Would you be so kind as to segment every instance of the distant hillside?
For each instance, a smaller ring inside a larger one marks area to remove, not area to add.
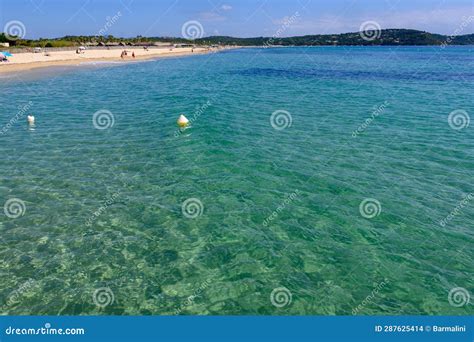
[[[0,32],[0,42],[8,42],[11,46],[46,47],[60,47],[84,45],[111,44],[118,44],[129,45],[158,42],[181,43],[191,43],[199,45],[228,45],[251,46],[308,46],[331,45],[425,45],[474,45],[474,34],[455,36],[448,36],[415,30],[403,29],[387,29],[379,31],[373,31],[323,35],[311,35],[281,38],[273,37],[239,38],[224,36],[214,36],[197,39],[193,41],[182,38],[168,37],[146,37],[138,36],[134,38],[122,38],[111,36],[66,36],[61,38],[32,40],[20,39],[11,39]]]
[[[366,35],[369,39],[364,39],[364,33],[359,32],[339,34],[321,35],[311,35],[283,38],[269,37],[247,38],[237,38],[222,36],[214,36],[200,39],[196,42],[211,44],[222,44],[248,46],[280,45],[285,46],[307,46],[330,45],[470,45],[474,44],[474,34],[462,35],[453,37],[425,32],[423,31],[404,29],[386,29],[379,32],[372,31],[368,31]]]

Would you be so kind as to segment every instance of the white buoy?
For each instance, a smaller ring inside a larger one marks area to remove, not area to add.
[[[33,115],[29,115],[28,114],[27,119],[29,125],[34,125],[35,121],[35,117]]]
[[[178,126],[182,127],[183,128],[188,126],[189,122],[189,121],[184,115],[180,115],[177,121]]]

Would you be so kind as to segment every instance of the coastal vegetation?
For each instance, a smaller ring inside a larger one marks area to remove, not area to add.
[[[344,45],[445,45],[469,45],[474,44],[474,34],[452,36],[436,34],[422,31],[405,29],[387,29],[378,31],[360,32],[325,35],[311,35],[281,38],[277,37],[240,38],[226,37],[211,37],[198,40],[198,42],[204,42],[210,44],[214,44],[218,43],[222,44],[246,46],[263,46],[267,45],[296,46]]]
[[[194,40],[172,37],[145,37],[139,36],[132,38],[121,38],[110,35],[104,36],[67,36],[59,38],[40,38],[35,40],[27,39],[18,39],[6,36],[4,33],[0,33],[0,43],[8,43],[12,46],[25,47],[68,47],[82,45],[94,46],[99,45],[142,45],[147,44],[151,45],[168,43],[173,44],[218,45],[261,46],[309,46],[332,45],[470,45],[474,44],[474,34],[458,35],[445,35],[435,34],[423,31],[407,29],[386,29],[378,31],[367,31],[369,39],[361,32],[346,33],[342,34],[311,35],[291,37],[270,37],[238,38],[226,36],[212,36]]]

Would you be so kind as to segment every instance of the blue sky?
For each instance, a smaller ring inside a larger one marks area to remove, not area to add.
[[[149,36],[182,36],[182,26],[186,21],[197,20],[203,27],[205,36],[214,35],[227,35],[243,37],[258,36],[272,36],[290,17],[294,19],[283,31],[280,36],[351,32],[358,31],[362,23],[369,20],[376,21],[383,28],[410,28],[424,30],[436,33],[451,34],[461,26],[470,15],[474,16],[474,0],[325,0],[159,0],[0,0],[0,31],[12,20],[21,21],[26,29],[26,38],[53,37],[68,35],[94,35],[106,26],[107,20],[121,13],[117,20],[106,30],[107,34],[129,37],[138,35]],[[470,20],[462,33],[474,33],[474,20]]]

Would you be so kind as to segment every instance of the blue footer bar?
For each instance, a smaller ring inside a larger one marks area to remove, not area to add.
[[[143,317],[105,316],[69,316],[65,317],[49,316],[2,316],[0,320],[1,333],[0,341],[35,340],[57,340],[61,339],[91,341],[195,341],[324,341],[418,341],[474,342],[473,328],[474,318],[470,316],[312,316],[299,317],[237,316],[230,317],[218,316],[147,316]]]

